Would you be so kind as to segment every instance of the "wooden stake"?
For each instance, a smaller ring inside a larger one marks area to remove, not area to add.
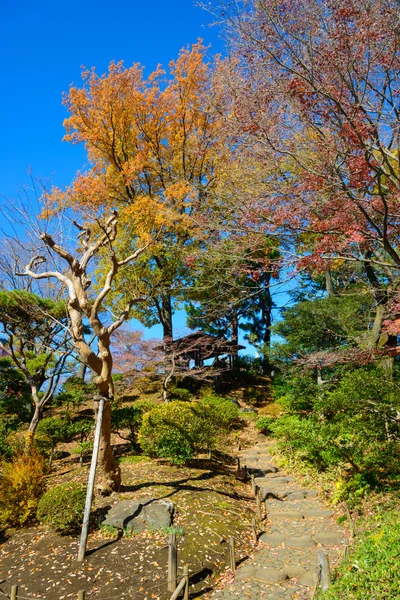
[[[17,585],[13,585],[11,588],[10,600],[17,600],[18,587]]]
[[[321,577],[320,579],[321,583],[321,587],[322,591],[328,590],[331,584],[331,577],[330,572],[329,557],[327,553],[319,553],[318,557],[319,561],[319,565]]]
[[[176,533],[169,534],[168,568],[168,591],[174,592],[177,587],[177,556]]]
[[[256,495],[256,489],[255,478],[254,474],[251,474],[251,479],[252,491],[254,498]]]
[[[240,459],[241,458],[237,457],[237,470],[239,474],[241,466],[240,463]]]
[[[253,516],[252,521],[252,532],[254,544],[258,542],[257,530],[256,525],[256,520]]]
[[[86,547],[88,534],[90,513],[93,495],[96,470],[100,441],[103,412],[105,399],[101,396],[98,407],[97,418],[92,455],[90,470],[88,480],[88,484],[85,505],[83,519],[80,542],[77,561],[81,562],[84,560],[86,552]]]
[[[256,488],[256,506],[257,516],[259,520],[262,520],[262,513],[261,500],[261,496],[260,491],[258,485]]]
[[[78,600],[85,600],[85,591],[79,591],[78,594]]]
[[[185,565],[183,569],[183,575],[185,579],[186,582],[184,594],[184,600],[189,600],[189,569],[187,565]]]
[[[344,561],[346,561],[348,557],[349,544],[349,540],[346,538],[345,537],[344,544]]]
[[[172,595],[169,600],[177,600],[182,591],[185,589],[186,583],[185,578],[182,578]]]
[[[248,470],[246,465],[244,465],[244,482],[247,482],[248,480]]]
[[[235,572],[236,567],[235,552],[235,541],[233,537],[229,537],[229,565],[231,570]]]

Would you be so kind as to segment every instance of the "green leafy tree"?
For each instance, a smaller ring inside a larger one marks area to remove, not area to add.
[[[59,302],[49,298],[45,298],[30,292],[19,290],[8,291],[4,290],[0,292],[0,322],[4,335],[1,345],[3,351],[13,363],[30,390],[32,414],[28,430],[28,443],[32,440],[37,426],[43,415],[44,407],[53,397],[61,376],[65,371],[67,360],[72,351],[72,347],[69,343],[65,302]]]

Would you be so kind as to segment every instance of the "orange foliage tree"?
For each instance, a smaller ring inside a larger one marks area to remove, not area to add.
[[[146,293],[150,300],[148,304],[137,309],[134,315],[148,326],[159,322],[163,325],[164,338],[172,338],[172,319],[174,301],[180,297],[176,287],[182,288],[190,279],[188,254],[199,251],[204,244],[205,216],[210,210],[210,200],[218,175],[219,164],[227,160],[227,152],[219,134],[220,116],[212,107],[211,67],[206,58],[206,49],[200,41],[188,49],[182,50],[176,60],[169,63],[169,76],[160,67],[146,79],[139,63],[125,69],[122,62],[110,64],[108,72],[100,77],[94,69],[83,71],[83,87],[71,87],[64,100],[70,114],[65,123],[67,141],[85,144],[90,165],[88,170],[77,175],[72,185],[65,190],[53,189],[46,199],[50,212],[61,206],[73,208],[93,217],[104,211],[117,208],[121,216],[121,247],[129,252],[141,246],[158,231],[157,240],[152,246],[150,259],[143,259],[132,277],[124,273],[119,276],[113,299],[122,302],[126,293]]]

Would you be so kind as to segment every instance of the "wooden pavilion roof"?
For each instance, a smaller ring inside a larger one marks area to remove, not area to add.
[[[198,331],[178,339],[169,341],[165,344],[166,348],[186,360],[205,360],[211,358],[217,357],[224,354],[235,354],[240,350],[246,347],[227,340],[224,336],[214,336]]]

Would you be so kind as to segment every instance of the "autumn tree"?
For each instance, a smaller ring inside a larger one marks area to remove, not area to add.
[[[391,314],[396,318],[396,292],[400,263],[398,206],[400,183],[399,154],[399,4],[394,0],[361,1],[343,0],[336,2],[315,0],[289,1],[264,0],[260,2],[251,0],[243,3],[218,3],[217,10],[229,36],[231,59],[224,64],[219,81],[230,106],[230,117],[226,125],[238,148],[257,164],[263,161],[268,167],[261,180],[265,192],[248,200],[249,212],[256,213],[259,229],[271,235],[284,235],[287,256],[296,254],[298,268],[309,267],[315,271],[328,271],[337,260],[361,264],[375,298],[377,320],[374,328],[380,332],[392,298],[395,302]],[[396,335],[396,326],[390,330]]]
[[[111,63],[107,74],[100,76],[93,70],[83,72],[83,87],[71,87],[64,100],[70,114],[65,123],[67,133],[64,139],[75,144],[84,143],[87,151],[91,169],[78,175],[71,186],[64,191],[54,189],[46,199],[49,211],[65,205],[91,215],[115,208],[120,210],[121,233],[117,244],[125,254],[134,251],[162,226],[163,233],[152,246],[149,258],[139,258],[134,275],[123,270],[117,277],[114,299],[117,305],[129,289],[136,295],[145,292],[152,299],[148,303],[135,307],[132,314],[149,327],[157,322],[162,324],[165,339],[173,338],[172,319],[174,306],[191,274],[185,259],[188,254],[198,252],[205,243],[205,235],[200,241],[198,233],[204,229],[201,218],[208,211],[208,199],[216,180],[218,166],[224,155],[224,146],[218,136],[219,116],[211,108],[210,66],[206,58],[207,49],[199,42],[190,49],[182,50],[176,60],[170,63],[168,76],[160,67],[146,79],[139,63],[127,68],[121,63]]]
[[[132,264],[144,251],[146,246],[137,249],[131,254],[121,258],[115,247],[118,235],[118,214],[114,212],[105,222],[95,222],[91,228],[74,223],[80,232],[78,236],[79,246],[74,253],[65,246],[58,244],[50,233],[42,233],[41,238],[44,248],[43,253],[33,256],[22,274],[35,280],[48,279],[56,280],[64,288],[67,297],[66,308],[70,321],[69,332],[82,361],[88,366],[95,375],[95,381],[100,399],[105,400],[101,430],[99,457],[99,463],[101,474],[101,492],[106,495],[120,486],[120,469],[113,455],[110,442],[111,420],[111,402],[114,392],[112,376],[113,359],[110,346],[112,334],[128,319],[132,305],[141,300],[137,297],[131,297],[118,317],[108,323],[102,314],[104,301],[111,291],[114,280],[120,269]],[[93,291],[92,280],[89,274],[89,269],[94,268],[102,251],[103,260],[108,262],[107,272],[100,272],[96,274],[97,291]],[[65,269],[43,271],[39,267],[55,254],[65,264]],[[84,337],[85,324],[89,325],[97,343],[90,345]]]

